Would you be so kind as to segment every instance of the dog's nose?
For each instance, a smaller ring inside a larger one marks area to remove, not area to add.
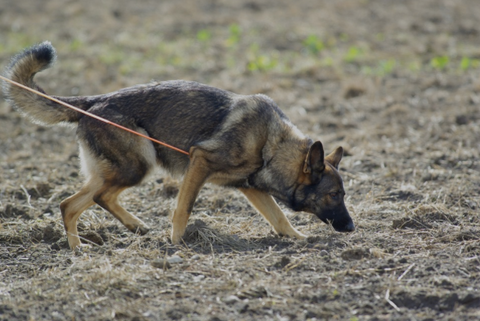
[[[355,230],[355,226],[352,220],[351,222],[350,222],[344,227],[344,231],[347,232],[353,232]]]
[[[347,223],[349,224],[343,225],[344,224],[335,226],[335,224],[333,224],[333,227],[339,232],[351,232],[355,231],[355,224],[350,220],[351,221]]]

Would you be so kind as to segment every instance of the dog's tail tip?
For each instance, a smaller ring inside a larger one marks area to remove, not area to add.
[[[20,81],[25,81],[24,77],[32,77],[36,73],[48,68],[53,65],[57,57],[55,48],[52,45],[50,41],[44,41],[44,42],[34,45],[26,49],[12,58],[10,63],[6,70],[6,73],[9,78],[19,78]]]
[[[55,48],[53,46],[50,41],[45,41],[43,42],[26,49],[30,54],[34,56],[37,61],[45,68],[49,67],[55,62],[57,57]]]
[[[79,118],[79,113],[65,108],[46,99],[17,86],[7,81],[3,81],[3,92],[4,96],[9,103],[23,114],[29,116],[34,122],[46,125],[51,125],[63,122],[76,122]],[[12,58],[10,65],[5,69],[5,77],[10,79],[25,86],[44,92],[34,81],[34,76],[39,72],[51,66],[56,60],[56,50],[48,40],[44,42],[34,45],[24,50]]]

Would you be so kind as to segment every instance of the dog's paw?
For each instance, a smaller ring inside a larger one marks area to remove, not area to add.
[[[170,239],[172,242],[172,244],[177,245],[181,243],[182,241],[183,233],[177,233],[174,231],[173,230],[171,236],[170,234]]]
[[[293,235],[292,236],[300,240],[304,240],[308,238],[308,235],[302,233],[298,231],[294,231],[297,232]]]
[[[171,235],[171,240],[172,244],[177,245],[181,244],[182,243],[182,239],[184,234],[184,230],[180,232],[179,232],[174,229],[173,228]]]
[[[177,237],[171,236],[171,243],[174,245],[179,245],[182,241],[182,237]]]
[[[73,234],[67,233],[67,237],[69,246],[72,251],[74,251],[78,248],[79,248],[83,245],[80,240],[80,239],[77,234]]]
[[[126,226],[132,233],[136,234],[143,235],[147,234],[150,230],[150,229],[146,224],[142,223],[143,224],[130,225]]]
[[[297,239],[302,240],[306,239],[308,236],[300,232],[294,228],[290,228],[292,229],[288,229],[288,231],[284,232],[278,232],[276,233],[280,236],[292,237]]]
[[[147,226],[146,225],[142,226],[138,226],[135,230],[134,233],[138,234],[143,235],[147,234],[150,230],[151,229]]]

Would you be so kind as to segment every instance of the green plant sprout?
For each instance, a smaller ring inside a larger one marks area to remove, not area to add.
[[[363,56],[363,52],[359,47],[355,46],[350,46],[344,58],[345,61],[350,63],[356,61],[362,54]]]
[[[239,25],[235,23],[229,26],[229,37],[226,42],[227,46],[231,47],[232,46],[236,45],[240,40],[241,34],[241,29]]]
[[[480,60],[478,59],[474,59],[467,57],[463,57],[461,61],[460,62],[459,67],[461,71],[465,71],[472,68],[476,68],[480,67]]]
[[[196,37],[198,41],[205,42],[209,41],[212,37],[212,35],[210,31],[206,29],[202,29],[198,31]]]
[[[315,35],[312,34],[307,37],[303,42],[304,47],[306,48],[309,53],[313,55],[317,55],[320,52],[325,48],[325,46],[321,39],[320,39]]]
[[[394,59],[390,59],[386,60],[383,60],[379,62],[378,71],[377,69],[378,74],[382,76],[385,75],[392,73],[397,64],[396,60]]]
[[[438,56],[431,59],[430,64],[434,69],[442,70],[446,68],[449,63],[449,57],[447,56]]]
[[[80,49],[83,45],[82,41],[79,40],[79,39],[75,39],[70,43],[69,48],[72,51],[76,51]]]
[[[254,58],[247,63],[247,69],[250,71],[267,71],[272,69],[276,67],[278,63],[278,59],[270,57],[266,55],[256,55]]]

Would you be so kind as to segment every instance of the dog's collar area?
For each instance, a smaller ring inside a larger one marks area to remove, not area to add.
[[[294,188],[293,187],[293,191],[288,200],[289,204],[291,209],[295,211],[299,211],[299,209],[297,209],[296,199],[295,197],[297,190],[301,184],[296,184]]]

